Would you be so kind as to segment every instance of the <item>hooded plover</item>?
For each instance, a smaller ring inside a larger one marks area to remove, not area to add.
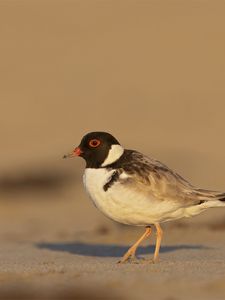
[[[104,132],[91,132],[83,137],[79,146],[63,158],[80,156],[86,160],[86,166],[83,178],[85,188],[96,206],[100,211],[108,217],[120,223],[137,226],[145,226],[145,232],[140,238],[125,254],[120,261],[121,263],[135,259],[135,253],[140,243],[151,234],[151,227],[153,224],[156,228],[156,243],[153,261],[154,263],[158,258],[162,235],[161,223],[185,217],[190,217],[198,214],[211,207],[225,206],[225,193],[216,192],[197,188],[192,185],[178,174],[159,161],[148,157],[135,150],[124,149],[117,140],[111,134]]]

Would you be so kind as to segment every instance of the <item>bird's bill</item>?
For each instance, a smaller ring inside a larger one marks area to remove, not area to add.
[[[72,158],[78,156],[80,156],[82,153],[81,149],[78,147],[76,147],[73,151],[63,156],[64,160],[66,158]]]

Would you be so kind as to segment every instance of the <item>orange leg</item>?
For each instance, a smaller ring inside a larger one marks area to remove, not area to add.
[[[149,236],[150,236],[151,232],[151,228],[150,226],[146,226],[146,228],[145,232],[140,238],[133,246],[129,248],[127,252],[126,252],[122,258],[118,263],[123,263],[127,261],[131,258],[135,258],[135,254],[138,247],[143,240]]]
[[[153,262],[156,262],[158,259],[160,247],[162,238],[163,232],[159,224],[157,223],[155,224],[154,224],[156,228],[156,243],[154,255]]]

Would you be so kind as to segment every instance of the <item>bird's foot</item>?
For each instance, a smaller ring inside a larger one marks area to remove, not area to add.
[[[136,260],[136,256],[135,255],[137,247],[133,246],[132,247],[128,249],[128,250],[123,256],[120,261],[117,262],[119,263],[131,263]]]
[[[130,256],[126,257],[122,257],[121,260],[120,260],[117,262],[118,264],[131,263],[135,264],[138,263],[138,258],[137,260],[136,256]]]
[[[147,262],[148,261],[144,258],[138,258],[135,256],[132,256],[128,257],[125,261],[123,258],[119,261],[116,263],[121,264],[127,263],[134,264],[142,264]]]
[[[156,259],[152,258],[150,259],[146,259],[146,263],[151,264],[155,264],[159,262],[159,259]]]
[[[119,264],[124,264],[128,263],[133,264],[155,264],[159,262],[159,259],[150,258],[152,259],[144,258],[145,257],[138,258],[135,256],[131,256],[125,259],[122,258],[121,260],[116,263]]]

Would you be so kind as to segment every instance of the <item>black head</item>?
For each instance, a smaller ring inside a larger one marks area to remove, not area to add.
[[[123,148],[121,147],[119,142],[110,134],[106,132],[92,132],[85,135],[82,139],[80,144],[72,153],[68,155],[69,157],[74,156],[80,156],[84,158],[86,162],[86,168],[97,168],[105,166],[104,161],[105,163],[107,159],[107,163],[117,159],[121,156],[123,152]],[[109,155],[111,149],[111,156],[109,160]]]

